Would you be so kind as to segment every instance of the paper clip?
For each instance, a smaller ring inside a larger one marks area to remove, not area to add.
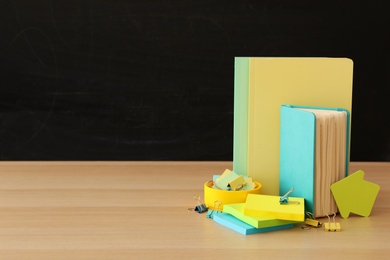
[[[315,219],[313,214],[310,212],[306,212],[307,217],[308,216],[305,220],[305,224],[313,227],[317,228],[323,225],[322,224],[322,223]]]
[[[194,209],[195,212],[202,213],[208,210],[207,206],[202,202],[199,195],[195,193],[194,198],[198,203],[198,204]]]
[[[336,213],[334,213],[333,218],[333,223],[332,223],[329,215],[327,214],[326,214],[328,218],[328,223],[325,223],[324,226],[324,230],[327,231],[341,231],[341,228],[340,223],[336,223],[335,219],[336,215]]]
[[[218,200],[214,201],[214,203],[213,209],[209,210],[211,209],[209,209],[206,215],[207,218],[213,218],[213,214],[216,213],[216,214],[221,211],[219,209],[222,204],[222,201]]]
[[[287,204],[289,203],[289,199],[288,196],[294,189],[295,188],[291,188],[286,194],[281,197],[280,198],[279,203],[282,204]],[[299,202],[295,202],[293,203],[298,203],[299,205]]]

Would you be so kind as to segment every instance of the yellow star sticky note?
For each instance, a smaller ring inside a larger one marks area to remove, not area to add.
[[[376,184],[364,180],[364,172],[360,170],[352,174],[331,185],[331,189],[332,193],[337,205],[340,212],[341,217],[346,218],[352,213],[362,216],[368,217],[370,214],[380,188],[380,186]]]

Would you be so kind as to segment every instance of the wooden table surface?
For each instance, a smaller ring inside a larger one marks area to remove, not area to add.
[[[369,218],[353,215],[345,219],[337,216],[337,221],[341,223],[342,232],[326,232],[322,229],[302,229],[300,224],[294,228],[266,233],[244,236],[218,224],[201,214],[188,211],[189,207],[194,207],[196,203],[192,196],[197,193],[203,196],[203,183],[211,179],[213,174],[220,174],[226,169],[232,169],[232,162],[0,162],[0,259],[250,259],[327,259],[390,259],[390,163],[376,163],[352,162],[350,168],[351,173],[357,170],[365,170],[365,180],[380,184],[381,188]]]

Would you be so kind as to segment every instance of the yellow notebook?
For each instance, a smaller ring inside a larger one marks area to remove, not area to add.
[[[262,184],[262,194],[279,195],[279,169],[280,105],[285,104],[299,104],[305,106],[342,107],[351,112],[352,104],[352,93],[353,63],[351,59],[345,58],[257,58],[237,57],[235,61],[234,126],[233,159],[233,172],[251,177]]]
[[[303,222],[305,218],[305,212],[304,199],[295,197],[289,197],[289,202],[286,204],[279,204],[280,196],[267,195],[257,194],[248,194],[245,204],[244,209],[244,214],[248,216],[267,218],[283,220],[286,220]]]

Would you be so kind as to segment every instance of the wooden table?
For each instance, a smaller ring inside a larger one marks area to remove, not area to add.
[[[0,162],[0,259],[217,259],[294,259],[376,259],[390,259],[390,163],[351,163],[350,171],[363,170],[366,174],[366,180],[379,184],[381,188],[369,218],[352,215],[346,219],[336,217],[342,228],[342,232],[326,232],[322,229],[305,230],[299,225],[291,229],[253,235],[244,236],[218,224],[201,214],[188,211],[189,207],[195,206],[194,193],[203,194],[203,183],[211,179],[213,174],[220,174],[226,169],[232,169],[232,162]]]

